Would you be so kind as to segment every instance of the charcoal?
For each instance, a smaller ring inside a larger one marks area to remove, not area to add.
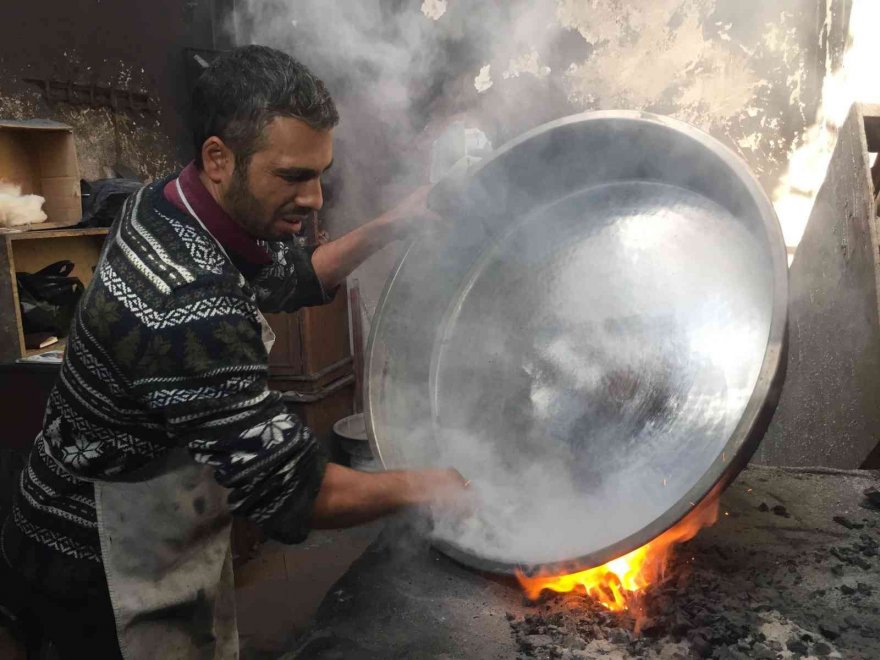
[[[621,645],[628,644],[631,640],[630,634],[625,630],[619,629],[615,629],[610,632],[609,639],[612,643]]]
[[[534,649],[545,647],[548,647],[554,644],[553,640],[550,636],[533,634],[525,636],[522,640],[522,644],[527,648]]]
[[[751,650],[752,656],[756,660],[775,660],[776,656],[776,652],[766,645],[759,642],[754,645]]]
[[[866,570],[871,570],[872,566],[871,562],[864,558],[860,556],[855,556],[850,559],[850,563]]]
[[[677,639],[682,639],[692,628],[692,624],[690,620],[681,614],[676,614],[671,630],[672,635]]]
[[[695,635],[693,638],[689,640],[692,652],[700,658],[707,658],[711,657],[713,649],[711,642],[701,635]]]
[[[728,631],[722,623],[721,625],[713,625],[710,629],[710,641],[714,644],[720,644],[731,641],[736,641],[734,640],[730,640]]]
[[[835,522],[850,530],[860,529],[864,528],[864,524],[855,522],[845,516],[837,515],[832,518],[834,522]]]
[[[624,658],[673,658],[677,654],[669,644],[682,642],[688,649],[680,659],[707,658],[715,660],[776,660],[783,657],[806,657],[825,658],[839,651],[843,657],[880,657],[859,652],[875,649],[874,632],[863,634],[859,621],[876,620],[872,598],[878,591],[872,574],[862,575],[858,567],[880,568],[880,563],[874,558],[880,548],[880,534],[873,529],[854,529],[843,543],[797,557],[792,553],[769,556],[744,546],[695,543],[694,549],[674,554],[662,580],[649,589],[625,612],[611,612],[584,594],[554,595],[523,617],[515,608],[507,619],[522,658],[562,658],[573,660],[604,656],[608,651],[590,642],[610,642]],[[768,639],[760,630],[765,623],[781,615],[793,622],[815,621],[813,635],[794,636],[786,642]],[[824,607],[825,623],[815,606]],[[851,516],[845,520],[859,524],[859,518]],[[844,618],[847,609],[856,615]]]
[[[846,547],[833,547],[829,549],[830,553],[841,561],[848,564],[860,567],[866,570],[870,570],[872,565],[870,561],[864,557],[854,552],[852,548]]]
[[[764,502],[763,502],[757,507],[759,511],[764,512],[768,512],[770,509],[768,505]]]
[[[790,514],[789,513],[784,505],[774,505],[771,510],[774,514],[782,517],[789,518]]]
[[[546,617],[547,623],[553,626],[558,626],[564,622],[564,615],[560,612],[558,612]]]
[[[672,598],[668,596],[662,596],[656,599],[652,605],[652,609],[659,612],[664,613],[672,610],[674,606],[674,602]]]
[[[740,650],[735,646],[729,646],[727,647],[722,647],[714,650],[712,657],[718,660],[750,660],[750,656]]]
[[[819,624],[819,630],[822,635],[826,638],[832,640],[837,639],[840,635],[840,628],[834,624],[830,622],[824,622]]]
[[[793,653],[798,654],[802,656],[808,654],[808,646],[803,640],[795,638],[791,638],[786,644],[787,649]]]
[[[833,649],[827,644],[823,642],[818,642],[812,646],[811,653],[816,656],[823,657],[830,655]]]
[[[641,622],[640,633],[650,638],[658,638],[664,636],[667,631],[666,623],[660,619],[648,618]]]
[[[837,547],[831,547],[828,552],[841,561],[847,563],[849,562],[849,551],[847,548]]]

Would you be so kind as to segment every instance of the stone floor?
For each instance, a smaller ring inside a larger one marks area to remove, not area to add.
[[[362,660],[478,658],[482,660],[520,658],[656,658],[779,659],[809,657],[880,659],[880,504],[874,505],[865,492],[880,485],[880,474],[866,471],[796,470],[752,467],[745,470],[722,496],[720,521],[680,548],[667,578],[645,593],[641,616],[606,612],[581,595],[552,596],[539,603],[526,602],[518,585],[510,579],[479,574],[446,559],[406,527],[389,527],[331,590],[317,613],[315,626],[292,647],[287,660],[344,658]]]
[[[257,658],[263,655],[274,658],[298,634],[307,628],[320,603],[330,588],[366,549],[379,533],[380,527],[374,525],[347,530],[314,531],[304,543],[290,546],[269,542],[261,546],[256,556],[236,571],[236,599],[239,631],[243,657]]]

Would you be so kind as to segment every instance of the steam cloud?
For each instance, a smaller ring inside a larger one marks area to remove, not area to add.
[[[580,197],[577,204],[559,204],[521,228],[482,266],[461,310],[447,320],[441,338],[432,393],[438,464],[455,465],[473,482],[480,505],[471,519],[442,519],[435,531],[440,538],[481,557],[511,563],[541,564],[573,559],[628,537],[661,516],[670,505],[684,496],[719,453],[738,422],[756,382],[769,331],[769,280],[761,248],[741,225],[705,200],[673,191],[650,191],[657,199],[633,202],[646,192],[626,186],[601,205]],[[528,254],[536,227],[571,239],[572,246],[553,246],[563,254]],[[537,281],[517,281],[506,287],[496,272],[525,272]],[[593,236],[572,234],[572,227],[600,225]],[[536,264],[529,272],[521,262]]]
[[[816,51],[814,2],[791,0],[749,6],[748,15],[738,0],[661,0],[650,2],[552,0],[497,2],[369,0],[347,4],[312,0],[245,0],[234,21],[239,42],[265,43],[291,52],[324,79],[342,109],[326,219],[336,235],[379,213],[427,178],[431,143],[452,119],[486,131],[495,146],[546,121],[587,109],[640,109],[676,116],[712,132],[745,157],[768,188],[778,179],[790,144],[814,110],[817,73],[800,55]],[[712,449],[707,438],[723,436],[751,388],[755,372],[736,372],[767,336],[762,320],[751,315],[751,304],[724,283],[758,278],[757,249],[749,236],[720,226],[707,244],[704,228],[671,242],[653,232],[667,217],[659,212],[638,217],[597,243],[608,249],[624,245],[647,260],[658,245],[672,249],[688,240],[705,249],[696,258],[687,250],[688,276],[671,279],[661,270],[620,284],[621,290],[643,291],[622,308],[604,292],[584,286],[621,275],[602,270],[608,252],[569,254],[566,259],[583,259],[582,282],[566,282],[553,304],[557,317],[530,324],[526,311],[539,300],[522,301],[521,343],[505,347],[495,340],[510,335],[510,317],[475,312],[459,321],[455,329],[486,362],[462,365],[451,355],[444,364],[459,399],[454,414],[434,411],[407,428],[389,428],[412,447],[405,463],[454,465],[473,481],[483,506],[471,520],[439,520],[437,536],[479,555],[502,561],[546,562],[571,557],[631,530],[634,519],[650,520],[661,504],[687,491],[686,479],[675,479],[685,467],[664,458],[663,439],[675,434],[704,462]],[[657,407],[668,406],[679,427],[616,428],[614,424],[578,435],[584,411],[611,419],[649,419]],[[373,308],[395,255],[392,251],[365,265],[358,274],[367,306]],[[487,407],[479,389],[492,379],[462,376],[474,367],[494,369],[501,383],[519,390]],[[677,335],[677,315],[657,305],[670,297],[658,285],[690,285],[675,293],[693,324]],[[638,384],[643,373],[666,374],[679,397],[657,392],[658,382]],[[435,438],[440,452],[427,456],[417,448],[434,446]],[[616,458],[608,448],[616,442],[627,446]],[[420,328],[413,318],[413,332],[436,333],[437,328]],[[686,424],[702,414],[705,428]],[[579,436],[581,445],[560,441]],[[584,292],[577,302],[566,293]]]
[[[367,0],[351,3],[311,0],[243,0],[230,26],[238,43],[264,43],[293,53],[327,82],[343,113],[337,132],[337,161],[328,184],[328,207],[323,220],[331,233],[338,236],[380,213],[427,179],[431,143],[449,122],[459,119],[485,132],[496,146],[542,123],[584,110],[635,109],[673,116],[705,129],[742,155],[768,191],[774,189],[788,164],[789,152],[816,115],[826,66],[834,66],[846,35],[845,0],[781,0],[771,3],[743,3],[739,0],[658,0],[648,3],[631,0],[514,0],[502,3],[486,0]],[[392,249],[357,272],[367,312],[372,313],[396,253]]]

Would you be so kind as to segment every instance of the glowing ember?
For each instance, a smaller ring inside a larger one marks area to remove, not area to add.
[[[546,575],[528,576],[518,571],[517,576],[529,599],[536,600],[545,589],[565,594],[582,588],[586,593],[611,611],[627,610],[631,602],[647,587],[663,579],[664,571],[674,546],[692,539],[702,527],[714,524],[718,515],[718,499],[714,491],[675,526],[640,548],[598,567],[567,575]]]

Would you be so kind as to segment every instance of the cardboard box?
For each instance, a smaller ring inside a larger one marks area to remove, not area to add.
[[[22,227],[17,229],[56,229],[77,224],[82,216],[80,177],[73,130],[70,126],[49,120],[14,121],[0,119],[0,179],[19,184],[23,194],[35,194],[43,196],[46,200],[43,208],[48,217],[46,222]]]

